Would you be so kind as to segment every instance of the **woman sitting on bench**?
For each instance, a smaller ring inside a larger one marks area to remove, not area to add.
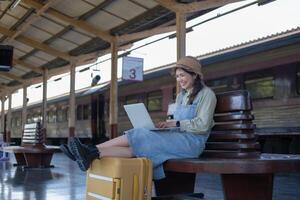
[[[173,69],[177,81],[180,85],[182,90],[178,95],[176,99],[176,109],[174,113],[174,119],[158,123],[156,127],[163,128],[172,128],[167,131],[152,131],[142,128],[136,128],[125,131],[125,134],[101,144],[88,146],[81,144],[78,138],[74,137],[69,139],[68,145],[61,145],[61,149],[68,157],[77,162],[81,170],[86,171],[94,159],[104,157],[145,157],[151,160],[153,164],[153,179],[160,179],[165,177],[162,164],[167,160],[171,159],[186,158],[196,158],[201,154],[205,147],[205,143],[214,124],[213,117],[216,104],[216,98],[214,92],[203,83],[203,76],[200,63],[193,57],[188,56],[179,60]]]

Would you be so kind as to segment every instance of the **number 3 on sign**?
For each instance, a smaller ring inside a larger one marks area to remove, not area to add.
[[[123,57],[122,64],[122,79],[126,80],[137,81],[143,81],[143,60],[142,58],[130,57]]]
[[[130,76],[129,74],[130,79],[136,79],[136,69],[132,68],[130,70]]]

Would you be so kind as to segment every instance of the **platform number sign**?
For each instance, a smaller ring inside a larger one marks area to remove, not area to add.
[[[125,80],[139,81],[143,81],[143,58],[131,57],[123,57],[122,64],[122,79]]]

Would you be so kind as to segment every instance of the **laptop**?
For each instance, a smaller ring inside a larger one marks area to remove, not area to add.
[[[124,105],[124,108],[134,128],[144,128],[155,131],[162,130],[164,131],[172,129],[173,128],[156,128],[144,104],[145,103],[135,103],[137,104],[132,104]]]

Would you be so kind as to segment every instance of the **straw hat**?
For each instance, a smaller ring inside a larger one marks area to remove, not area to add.
[[[202,80],[203,78],[202,67],[200,63],[195,57],[189,56],[185,56],[177,61],[175,66],[174,67],[172,71],[174,75],[177,68],[182,68],[190,72],[194,72],[194,73],[199,75]]]

